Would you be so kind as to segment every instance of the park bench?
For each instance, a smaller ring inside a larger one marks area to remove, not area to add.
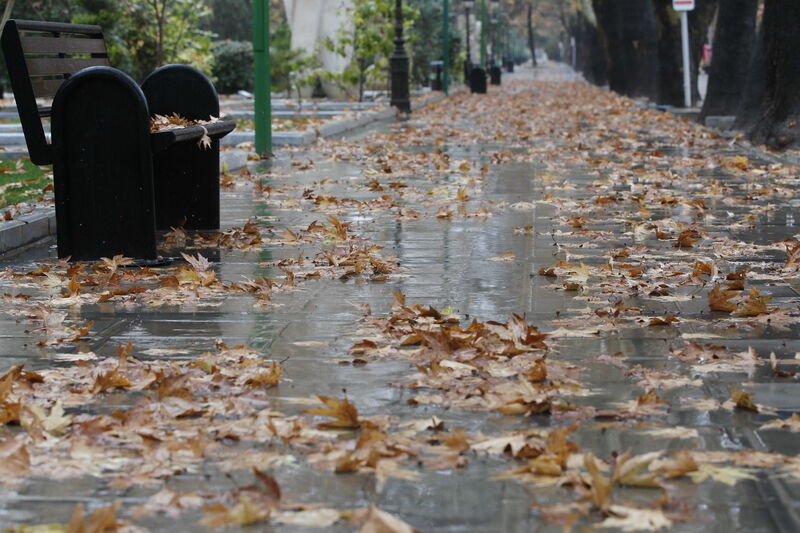
[[[140,87],[130,76],[110,66],[102,31],[99,26],[16,20],[9,20],[2,32],[2,46],[31,162],[40,165],[53,164],[58,250],[59,257],[85,261],[120,254],[144,261],[156,259],[156,230],[180,226],[189,229],[214,229],[219,227],[219,139],[234,129],[234,122],[214,120],[219,114],[219,98],[211,81],[199,71],[186,65],[167,65],[152,72]],[[170,116],[174,113],[188,120],[210,122],[151,133],[151,117],[156,114]],[[48,141],[42,119],[50,118],[52,143]]]

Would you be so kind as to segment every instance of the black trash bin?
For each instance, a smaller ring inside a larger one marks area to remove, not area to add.
[[[431,61],[430,64],[430,70],[431,90],[436,91],[443,91],[443,61]]]
[[[515,67],[514,62],[511,58],[506,58],[504,62],[505,64],[506,72],[509,73],[513,73]]]
[[[480,67],[474,66],[470,72],[470,89],[472,93],[483,94],[487,93],[487,84],[486,73],[484,69]]]
[[[494,64],[489,70],[490,80],[492,85],[501,85],[501,78],[502,72],[500,67]]]

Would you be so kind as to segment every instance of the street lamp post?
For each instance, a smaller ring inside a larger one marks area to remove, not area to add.
[[[395,37],[394,39],[395,47],[390,60],[391,84],[391,105],[396,107],[401,113],[410,113],[411,109],[410,105],[409,90],[409,59],[404,47],[403,26],[402,0],[395,0]]]

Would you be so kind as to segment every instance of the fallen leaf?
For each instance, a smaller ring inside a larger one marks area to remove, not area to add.
[[[699,483],[704,481],[710,479],[732,486],[741,480],[757,480],[750,469],[726,466],[719,466],[711,464],[701,464],[697,470],[688,474],[695,483]]]
[[[408,524],[396,517],[374,506],[355,512],[350,523],[362,523],[358,533],[420,533]]]
[[[617,528],[627,532],[640,531],[657,531],[671,527],[672,522],[660,509],[642,509],[619,505],[613,505],[608,509],[612,516],[608,516],[604,521],[596,526],[600,528]]]
[[[325,416],[335,418],[337,421],[329,422],[320,423],[320,427],[350,429],[355,429],[361,427],[361,423],[358,417],[358,410],[348,399],[340,400],[326,396],[318,395],[319,400],[328,407],[323,408],[311,409],[302,411],[307,414]]]

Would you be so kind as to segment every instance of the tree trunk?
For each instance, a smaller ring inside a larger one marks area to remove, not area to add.
[[[757,35],[749,66],[740,106],[736,113],[737,118],[734,128],[742,130],[748,130],[756,120],[760,108],[765,97],[766,75],[765,55],[766,39],[764,31],[764,23],[762,19]]]
[[[796,0],[766,0],[763,19],[764,55],[765,76],[764,81],[764,96],[752,126],[748,132],[748,137],[755,142],[762,142],[775,149],[794,148],[800,147],[800,67],[800,56],[797,52],[800,47],[800,34],[797,30],[800,25],[800,3]]]
[[[658,35],[658,54],[659,76],[658,104],[684,107],[682,51],[682,40],[680,22],[680,14],[673,10],[671,0],[653,0],[657,23]]]
[[[597,28],[591,22],[583,12],[579,12],[577,17],[576,28],[577,68],[588,82],[602,87],[608,83],[607,72],[607,65],[600,36]]]
[[[535,37],[534,32],[533,21],[532,23],[533,15],[533,1],[531,0],[527,7],[527,19],[528,41],[530,51],[532,59],[532,64],[534,67],[538,66],[536,56]]]
[[[699,101],[700,97],[698,86],[698,78],[703,49],[709,27],[712,23],[718,8],[718,0],[696,0],[696,6],[695,10],[689,12],[688,19],[689,24],[690,42],[691,79],[692,95],[693,102]],[[723,0],[723,3],[729,2],[731,0]]]
[[[658,92],[657,31],[653,6],[652,2],[643,2],[639,0],[593,0],[594,10],[597,17],[599,30],[605,50],[608,67],[609,87],[615,92],[634,97],[640,96],[656,99]]]
[[[702,121],[706,116],[723,115],[735,115],[741,103],[755,40],[758,0],[725,0],[720,5],[716,31],[712,49],[712,60],[709,70],[709,80],[708,89],[700,117]]]

